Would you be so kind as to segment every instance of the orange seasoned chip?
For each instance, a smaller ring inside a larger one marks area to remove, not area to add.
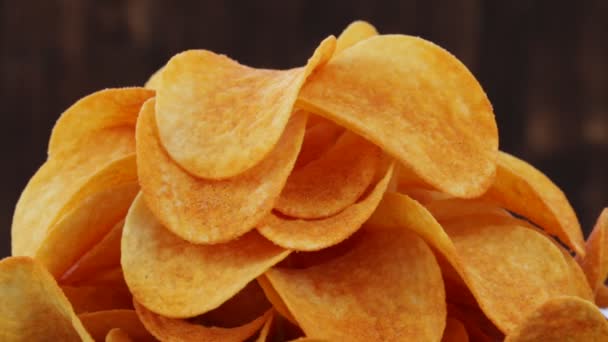
[[[319,69],[309,78],[298,97],[298,105],[308,111],[330,119],[360,135],[379,146],[386,152],[411,169],[426,182],[445,193],[460,197],[475,197],[481,195],[491,184],[494,176],[498,142],[498,133],[491,105],[481,87],[464,65],[448,52],[429,42],[419,38],[400,35],[382,35],[363,40],[333,57],[324,67]]]
[[[132,340],[126,332],[119,328],[115,328],[110,330],[107,334],[105,338],[105,342],[132,342]]]
[[[186,320],[170,318],[159,315],[147,309],[135,300],[134,305],[138,315],[145,326],[156,338],[162,341],[199,341],[203,342],[222,341],[232,341],[236,342],[243,341],[252,336],[272,317],[271,309],[261,316],[250,322],[241,326],[232,328],[208,327],[192,323]]]
[[[346,132],[338,140],[335,145],[319,158],[292,172],[289,177],[274,208],[284,215],[297,218],[312,219],[328,217],[336,214],[356,202],[372,182],[383,153],[379,148],[353,133]]]
[[[113,329],[118,328],[125,332],[131,338],[136,341],[154,341],[153,336],[147,331],[134,310],[116,309],[118,310],[109,310],[85,313],[78,316],[87,330],[95,341],[103,341],[108,333]]]
[[[597,292],[598,288],[603,285],[608,275],[608,208],[605,208],[600,215],[590,235],[587,240],[585,245],[586,253],[584,257],[577,256],[577,260],[581,266],[593,291]]]
[[[308,337],[332,340],[366,341],[385,340],[440,340],[446,318],[445,295],[439,267],[430,248],[420,238],[404,229],[385,229],[366,227],[360,232],[363,236],[348,253],[325,263],[303,269],[274,268],[267,271],[266,275]]]
[[[464,325],[458,320],[449,316],[446,321],[446,325],[443,336],[441,340],[443,342],[469,342],[469,337],[467,331]]]
[[[564,194],[552,181],[541,172],[525,162],[504,152],[500,152],[497,161],[496,179],[482,199],[491,201],[530,220],[544,229],[549,233],[556,236],[579,255],[585,255],[584,242],[581,228],[575,213]]]
[[[331,122],[313,115],[309,115],[307,123],[307,127],[301,149],[294,168],[297,169],[321,157],[328,149],[334,145],[336,141],[344,130],[342,127],[338,126]],[[318,120],[318,122],[313,125],[309,124],[314,120]]]
[[[291,219],[272,213],[265,217],[258,225],[258,231],[268,239],[276,244],[285,248],[302,251],[315,251],[335,245],[345,240],[359,229],[372,214],[382,198],[391,180],[393,167],[391,166],[387,170],[382,180],[377,183],[367,196],[360,201],[350,206],[338,214],[323,219],[313,220]]]
[[[608,323],[600,311],[591,303],[576,297],[562,296],[547,300],[535,310],[525,317],[519,326],[506,336],[505,342],[546,341],[608,341]]]
[[[255,224],[271,210],[293,167],[302,143],[306,120],[305,113],[297,113],[292,117],[275,148],[262,162],[251,169],[233,178],[224,180],[209,180],[197,178],[186,172],[171,160],[160,144],[154,120],[154,103],[152,99],[144,104],[137,127],[137,159],[140,184],[147,204],[164,226],[183,239],[196,243],[217,243],[229,241],[254,228]]]
[[[61,288],[71,304],[76,314],[115,309],[133,309],[132,304],[132,297],[127,289],[123,287],[116,288],[111,286],[78,286],[62,285]]]
[[[203,50],[190,50],[174,56],[163,69],[161,82],[157,90],[156,103],[156,119],[160,141],[174,161],[193,175],[210,179],[224,179],[238,175],[260,163],[278,142],[291,115],[299,91],[309,74],[322,65],[332,56],[336,44],[334,36],[330,36],[321,43],[305,67],[281,71],[277,70],[256,69],[241,65],[227,57]]]
[[[287,256],[289,252],[269,242],[255,231],[250,232],[228,243],[212,245],[196,245],[180,239],[164,228],[148,208],[140,195],[134,201],[125,222],[121,246],[121,262],[127,283],[134,297],[143,305],[149,309],[164,316],[178,318],[194,317],[216,308],[237,293],[250,282]]]
[[[374,36],[378,35],[376,28],[372,25],[364,21],[355,21],[348,25],[344,30],[338,37],[335,52],[337,54],[361,41]]]
[[[0,341],[36,341],[43,337],[48,340],[59,341],[93,341],[74,312],[69,302],[51,275],[46,271],[42,265],[27,257],[9,257],[0,261]]]

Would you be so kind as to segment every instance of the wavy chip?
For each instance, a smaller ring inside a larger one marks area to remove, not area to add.
[[[171,160],[160,144],[154,120],[154,101],[144,103],[137,127],[137,156],[139,179],[144,198],[150,209],[166,228],[183,239],[196,243],[219,243],[229,241],[251,230],[272,208],[291,172],[301,146],[306,122],[306,114],[298,113],[293,115],[275,148],[260,164],[237,176],[226,180],[209,180],[197,178],[186,172]]]
[[[331,340],[367,341],[380,340],[440,340],[446,317],[445,296],[439,267],[430,248],[421,239],[404,229],[383,229],[367,228],[362,230],[363,238],[347,254],[322,264],[304,269],[272,268],[265,274],[308,337]]]
[[[139,319],[134,310],[117,309],[115,310],[109,310],[85,313],[78,316],[87,330],[95,341],[103,341],[108,333],[113,329],[118,328],[125,332],[131,338],[136,341],[155,341],[152,335],[146,329]]]
[[[608,275],[608,208],[605,208],[600,215],[593,229],[586,242],[585,247],[586,253],[584,257],[577,256],[577,260],[581,266],[593,291],[596,292],[604,283]]]
[[[214,309],[236,294],[250,282],[287,256],[290,252],[272,244],[254,231],[228,243],[213,245],[196,245],[180,239],[164,228],[148,208],[140,195],[135,200],[126,218],[121,245],[121,262],[127,283],[136,300],[150,310],[168,317],[179,318],[194,317]]]
[[[388,186],[392,176],[393,169],[391,165],[387,170],[385,175],[374,187],[369,194],[360,201],[348,207],[338,214],[324,219],[314,220],[290,219],[272,213],[266,216],[258,225],[258,231],[265,237],[274,243],[284,248],[302,251],[317,251],[335,245],[345,240],[359,229],[372,214],[380,202]]]
[[[310,112],[332,120],[369,140],[410,168],[427,183],[444,192],[460,197],[475,197],[481,195],[493,182],[498,145],[498,133],[491,105],[481,87],[465,66],[449,53],[435,45],[422,39],[403,35],[382,35],[363,40],[333,57],[324,67],[319,69],[309,78],[298,97],[298,105]]]
[[[310,73],[327,62],[334,52],[336,41],[331,35],[321,43],[305,67],[287,70],[271,70],[250,68],[228,58],[205,50],[190,50],[174,56],[163,69],[161,81],[157,90],[156,103],[156,119],[160,141],[174,161],[193,175],[209,179],[225,179],[242,173],[261,162],[278,142],[290,117],[300,89]]]

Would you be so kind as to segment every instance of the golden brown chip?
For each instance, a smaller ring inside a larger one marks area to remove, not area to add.
[[[290,252],[272,244],[255,231],[250,232],[228,243],[213,245],[196,245],[180,239],[164,228],[151,213],[140,194],[135,200],[126,218],[121,247],[121,262],[127,283],[134,297],[149,309],[165,316],[178,318],[193,317],[209,311],[219,306],[238,292],[250,282],[287,256]]]
[[[297,169],[321,157],[336,141],[344,130],[342,127],[338,126],[331,122],[313,115],[309,115],[307,122],[307,127],[301,149],[296,162],[294,169]],[[314,120],[318,121],[311,125],[311,121]]]
[[[378,35],[376,28],[372,25],[364,21],[355,21],[348,25],[344,30],[338,37],[335,52],[334,54],[337,54],[361,41],[374,36]]]
[[[598,307],[604,308],[608,308],[608,287],[604,284],[602,284],[596,291],[595,298],[595,302]]]
[[[87,330],[95,341],[103,341],[111,329],[118,328],[125,332],[131,338],[136,341],[155,341],[154,337],[147,331],[134,310],[116,309],[118,310],[109,310],[85,313],[78,316]]]
[[[273,213],[265,217],[258,225],[258,231],[265,237],[274,243],[285,248],[302,251],[315,251],[335,245],[345,240],[359,229],[372,214],[378,205],[389,184],[392,174],[393,167],[391,165],[386,172],[382,180],[378,182],[369,194],[359,202],[352,205],[336,215],[327,218],[316,220],[307,220],[286,218]]]
[[[115,328],[110,330],[107,334],[105,338],[105,342],[132,342],[132,340],[126,332],[119,328]]]
[[[410,168],[425,181],[439,190],[458,197],[475,197],[481,195],[493,182],[498,145],[498,133],[491,105],[482,89],[473,76],[455,57],[432,43],[419,38],[400,35],[382,35],[363,40],[333,57],[324,67],[319,69],[309,78],[298,97],[298,105],[308,111],[325,117],[351,130],[379,146],[386,152]]]
[[[243,341],[252,336],[263,326],[266,321],[272,317],[272,311],[270,310],[256,319],[242,326],[231,328],[209,327],[194,324],[186,320],[169,318],[153,313],[135,300],[134,305],[139,317],[147,329],[157,338],[162,341],[191,341],[210,342],[215,341],[238,342]]]
[[[563,296],[550,299],[545,302],[523,319],[521,324],[514,329],[511,333],[507,335],[505,341],[509,342],[540,341],[608,341],[608,323],[605,318],[597,308],[591,303],[576,297]]]
[[[492,203],[476,200],[453,198],[447,199],[439,199],[425,204],[426,209],[429,210],[435,219],[440,222],[456,219],[461,219],[468,216],[488,215],[493,216],[498,216],[508,218],[512,217],[508,212]]]
[[[525,162],[504,152],[500,152],[497,161],[496,179],[482,199],[491,201],[534,222],[551,234],[556,236],[579,255],[585,255],[584,242],[581,228],[574,211],[562,191],[547,177],[541,172]]]
[[[267,298],[272,305],[275,311],[294,325],[299,325],[295,319],[280,296],[276,291],[273,286],[270,282],[265,275],[261,275],[256,279],[263,290]]]
[[[241,65],[227,57],[203,50],[190,50],[174,56],[163,69],[162,80],[157,90],[156,103],[156,119],[160,141],[174,161],[193,175],[210,179],[224,179],[238,175],[260,163],[278,142],[292,113],[297,96],[307,76],[332,56],[337,41],[331,36],[321,43],[305,67],[281,71],[277,70],[256,69]]]
[[[446,325],[443,336],[441,340],[443,342],[469,342],[469,337],[465,327],[460,321],[452,317],[448,317],[446,321]]]
[[[132,297],[128,290],[123,287],[115,288],[111,286],[78,286],[62,285],[61,289],[70,302],[76,314],[115,309],[133,309],[132,304]]]
[[[160,144],[154,121],[154,101],[144,103],[137,127],[137,156],[139,179],[146,202],[152,211],[165,227],[183,239],[196,243],[217,243],[229,241],[251,230],[260,219],[270,212],[293,167],[303,139],[306,117],[305,113],[296,113],[290,120],[274,150],[259,164],[238,176],[225,180],[208,180],[197,178],[186,172],[171,160]]]
[[[296,218],[313,219],[329,217],[338,213],[357,201],[372,182],[382,156],[382,152],[379,148],[353,133],[346,132],[338,140],[335,145],[319,158],[292,172],[289,177],[274,208],[284,215]]]
[[[452,303],[448,302],[448,318],[453,317],[459,320],[465,327],[468,335],[471,341],[489,342],[502,341],[504,340],[504,334],[488,319],[477,305],[473,307],[459,305],[457,306]]]
[[[46,271],[42,265],[27,257],[9,257],[0,261],[0,321],[0,340],[8,342],[16,341],[37,341],[43,338],[53,341],[93,341],[74,312],[69,302],[51,275]]]
[[[605,208],[600,215],[590,235],[587,240],[585,245],[586,255],[583,257],[577,256],[577,260],[581,266],[593,291],[597,292],[598,288],[603,285],[608,275],[608,208]]]
[[[439,268],[431,250],[421,239],[404,229],[380,229],[369,227],[362,230],[363,236],[349,253],[322,264],[304,269],[288,269],[274,268],[268,271],[266,275],[308,337],[332,340],[366,341],[413,340],[439,340],[443,331],[446,313],[444,288]]]

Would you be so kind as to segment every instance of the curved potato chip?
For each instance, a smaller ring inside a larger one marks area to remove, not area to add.
[[[134,297],[143,305],[149,309],[164,316],[178,318],[194,317],[214,309],[236,294],[250,282],[287,256],[290,252],[272,244],[253,230],[237,239],[224,244],[210,245],[196,245],[180,239],[164,228],[147,207],[140,194],[134,201],[125,221],[121,246],[121,262],[127,283]]]
[[[268,337],[270,332],[270,329],[273,323],[274,319],[274,313],[270,315],[270,316],[266,321],[263,326],[256,340],[256,342],[264,342],[268,341]]]
[[[591,233],[586,242],[585,248],[586,252],[584,257],[577,256],[577,260],[584,272],[590,285],[594,292],[597,292],[598,288],[603,285],[608,275],[608,208],[605,208],[600,215]]]
[[[141,105],[148,99],[154,96],[154,91],[141,88],[118,88],[98,91],[79,100],[64,112],[57,121],[52,131],[49,143],[48,152],[49,156],[53,157],[62,150],[72,148],[78,145],[80,140],[93,133],[98,134],[108,128],[124,126],[130,126],[132,137],[134,128]]]
[[[461,305],[457,306],[449,302],[448,303],[448,318],[453,317],[457,319],[465,326],[467,334],[471,341],[489,342],[504,341],[504,335],[485,315],[477,305],[475,307],[463,306]]]
[[[503,152],[499,152],[497,161],[496,180],[481,199],[492,201],[509,210],[527,218],[544,229],[549,233],[556,236],[579,255],[585,255],[584,241],[581,228],[575,213],[562,191],[547,177],[541,172],[522,160]]]
[[[419,237],[404,229],[382,229],[368,228],[362,230],[364,243],[357,244],[347,254],[319,265],[304,269],[286,269],[274,268],[267,271],[266,275],[308,337],[332,340],[367,341],[412,340],[439,340],[443,331],[446,313],[445,295],[439,267],[430,248]]]
[[[296,218],[313,219],[329,217],[338,213],[357,201],[365,191],[371,183],[383,153],[379,148],[353,133],[345,132],[329,150],[319,158],[298,169],[294,170],[289,176],[280,196],[275,204],[274,209],[284,215]]]
[[[132,304],[132,297],[127,288],[116,288],[109,286],[84,286],[80,287],[65,285],[60,287],[70,302],[76,314],[115,309],[133,309]]]
[[[117,328],[122,329],[131,339],[138,341],[154,341],[153,337],[146,329],[138,317],[134,310],[116,309],[118,310],[107,310],[81,314],[78,316],[87,330],[95,341],[103,341],[110,330]]]
[[[0,340],[8,342],[16,341],[36,341],[43,337],[48,340],[65,341],[93,341],[74,312],[69,302],[51,275],[45,270],[43,266],[28,257],[9,257],[0,261],[0,304]]]
[[[593,304],[589,302],[576,297],[563,296],[554,298],[548,300],[522,320],[522,323],[506,336],[505,342],[546,341],[608,341],[608,324],[605,317],[601,313]]]
[[[602,284],[596,291],[595,298],[595,302],[598,307],[604,308],[608,308],[608,287],[604,284]]]
[[[443,336],[441,340],[443,342],[469,342],[469,337],[467,331],[464,325],[458,320],[449,316],[446,321],[446,325]]]
[[[272,310],[267,311],[266,313],[254,320],[242,326],[231,328],[207,327],[191,323],[185,320],[164,317],[146,309],[142,304],[135,301],[133,302],[139,317],[147,329],[157,338],[162,341],[173,341],[177,342],[184,341],[198,341],[202,342],[225,341],[231,341],[238,342],[243,341],[252,336],[263,326],[266,321],[272,317]]]
[[[376,28],[372,25],[364,21],[359,20],[353,22],[347,26],[339,36],[337,40],[336,48],[334,54],[337,54],[361,41],[374,36],[378,35]]]
[[[119,328],[114,328],[109,331],[105,338],[105,342],[132,342],[132,340],[126,332]]]
[[[191,174],[208,179],[224,179],[238,175],[260,163],[278,142],[291,115],[299,91],[309,74],[322,65],[332,56],[336,44],[334,36],[330,36],[321,43],[305,67],[281,71],[249,68],[226,57],[202,50],[190,50],[174,56],[163,69],[162,80],[157,90],[156,103],[156,119],[160,141],[173,160]]]
[[[312,126],[309,123],[315,118],[319,118],[313,115],[308,115],[307,127],[302,145],[294,169],[298,169],[319,158],[335,143],[340,135],[344,130],[343,128],[331,122],[324,119],[318,119],[320,121]]]
[[[359,229],[372,214],[380,202],[387,188],[392,176],[393,167],[391,165],[382,180],[378,182],[369,194],[359,202],[348,207],[343,211],[333,216],[317,220],[308,220],[284,218],[273,213],[266,216],[258,225],[258,231],[265,237],[274,243],[285,248],[302,251],[315,251],[335,245],[345,240]]]
[[[450,198],[448,199],[439,199],[425,204],[426,209],[429,210],[435,219],[440,222],[456,219],[461,219],[467,216],[473,216],[482,214],[487,215],[494,215],[507,218],[513,218],[508,212],[492,203],[478,200],[463,199],[457,198]]]
[[[246,172],[228,180],[208,180],[195,177],[186,172],[173,162],[160,145],[154,121],[154,101],[144,103],[137,127],[137,156],[139,180],[145,200],[150,209],[166,228],[183,239],[196,243],[218,243],[230,241],[252,229],[272,208],[291,172],[301,145],[305,129],[306,115],[296,113],[289,122],[274,150],[270,152],[262,162]]]
[[[157,90],[160,86],[160,82],[162,81],[162,77],[161,77],[164,66],[163,66],[153,73],[146,82],[144,86],[144,88],[148,89]]]
[[[280,296],[276,291],[273,286],[265,275],[262,275],[257,278],[258,283],[261,287],[270,303],[272,303],[273,308],[282,316],[294,325],[298,325],[297,321],[293,316]]]
[[[298,107],[332,120],[369,140],[410,168],[425,181],[439,190],[458,197],[475,197],[480,195],[492,184],[498,148],[498,133],[491,105],[477,81],[461,62],[444,50],[429,42],[419,38],[400,35],[382,35],[363,40],[333,57],[323,68],[319,68],[307,81],[298,98]]]

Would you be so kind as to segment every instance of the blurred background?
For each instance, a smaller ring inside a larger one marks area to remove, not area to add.
[[[50,129],[61,112],[82,96],[103,88],[141,85],[174,54],[186,49],[202,48],[229,55],[242,63],[257,67],[284,68],[303,65],[318,43],[329,34],[338,34],[351,20],[362,19],[371,22],[382,33],[401,33],[420,36],[435,42],[453,53],[467,65],[483,86],[494,106],[500,132],[500,148],[530,162],[554,180],[569,197],[586,231],[590,229],[603,207],[608,206],[608,0],[572,1],[408,0],[394,1],[179,1],[123,0],[86,1],[76,0],[34,1],[0,0],[0,81],[1,119],[0,150],[4,161],[0,170],[0,257],[10,254],[10,228],[13,209],[22,189],[45,158]]]

